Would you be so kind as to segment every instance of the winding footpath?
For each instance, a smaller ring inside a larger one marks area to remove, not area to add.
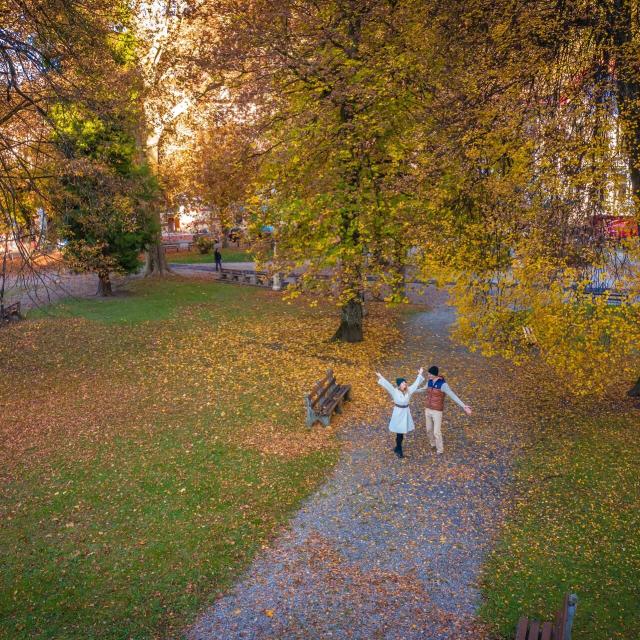
[[[458,395],[474,407],[474,416],[468,418],[451,403],[446,404],[444,425],[445,455],[438,459],[428,444],[421,407],[423,394],[414,395],[412,409],[418,430],[405,439],[405,460],[399,460],[392,454],[393,440],[386,427],[388,415],[372,416],[372,424],[346,429],[344,453],[330,478],[301,508],[286,531],[273,545],[255,560],[233,591],[213,604],[187,633],[188,640],[306,640],[319,639],[392,640],[485,638],[474,616],[480,597],[477,579],[509,496],[510,465],[522,448],[527,427],[527,404],[515,374],[503,361],[489,360],[450,343],[448,335],[453,316],[448,307],[440,306],[429,312],[416,314],[406,323],[407,341],[404,362],[392,363],[382,371],[390,380],[401,374],[412,380],[418,367],[437,363]]]

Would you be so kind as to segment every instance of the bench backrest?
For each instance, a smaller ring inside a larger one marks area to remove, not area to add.
[[[540,622],[526,617],[522,617],[519,622],[516,633],[516,640],[571,640],[572,626],[577,604],[577,596],[573,594],[566,594],[563,600],[563,605],[556,613],[554,623],[550,622]]]
[[[320,403],[332,390],[337,384],[332,369],[329,369],[323,378],[315,384],[308,396],[311,406],[314,407]]]
[[[20,315],[20,310],[21,304],[19,301],[0,308],[0,317],[5,318],[15,315]]]

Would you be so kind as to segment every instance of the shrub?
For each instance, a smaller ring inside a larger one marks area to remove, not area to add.
[[[199,253],[204,255],[209,253],[213,250],[214,244],[213,240],[210,238],[205,236],[201,236],[196,239],[196,245]]]

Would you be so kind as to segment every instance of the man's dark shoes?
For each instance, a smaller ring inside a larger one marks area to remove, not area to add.
[[[404,458],[403,452],[401,447],[396,447],[395,449],[394,447],[394,452],[398,458]]]

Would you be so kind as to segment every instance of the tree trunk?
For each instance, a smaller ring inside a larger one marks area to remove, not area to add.
[[[363,338],[363,311],[361,298],[352,298],[342,307],[341,322],[339,327],[332,339],[335,341],[342,341],[350,343],[362,342]]]
[[[145,276],[164,276],[172,272],[168,265],[165,253],[162,246],[162,238],[160,230],[157,235],[147,247],[147,252],[145,272]],[[147,161],[153,172],[158,176],[159,166],[159,146],[162,133],[162,129],[158,128],[147,135],[145,149]],[[155,221],[158,229],[161,229],[161,220],[159,211],[155,208],[154,213]]]
[[[161,242],[161,237],[158,236],[157,240],[148,245],[146,259],[145,276],[164,276],[172,272],[168,265],[165,252]]]
[[[110,278],[109,272],[98,272],[99,284],[97,293],[99,296],[106,297],[113,295],[112,284]]]
[[[640,397],[640,379],[639,377],[637,381],[635,384],[627,393],[628,396],[633,397]]]
[[[637,221],[639,215],[640,197],[640,75],[637,69],[636,50],[632,45],[637,37],[634,30],[634,14],[631,0],[614,0],[608,13],[609,23],[608,27],[615,47],[617,71],[616,80],[621,123],[622,123],[623,146],[627,154],[632,196]],[[627,392],[630,397],[640,397],[640,377],[635,385]]]

